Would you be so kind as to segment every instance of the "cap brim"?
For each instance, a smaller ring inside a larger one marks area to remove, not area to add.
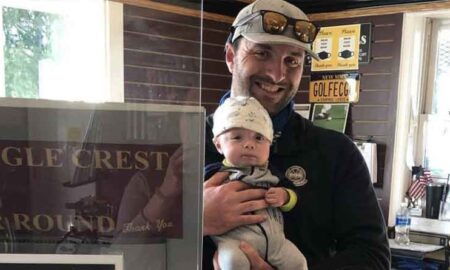
[[[283,44],[288,45],[299,47],[307,51],[308,54],[316,60],[319,61],[321,60],[316,53],[313,52],[310,48],[310,44],[304,43],[301,42],[290,37],[289,37],[282,35],[274,35],[266,33],[242,33],[242,36],[251,41],[255,43],[279,44]]]

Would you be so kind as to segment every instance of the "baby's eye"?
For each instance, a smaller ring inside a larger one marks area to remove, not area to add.
[[[258,141],[264,141],[265,139],[265,137],[261,135],[256,135],[255,139]]]
[[[241,138],[241,136],[239,135],[234,135],[236,136],[232,136],[232,140],[240,140]]]

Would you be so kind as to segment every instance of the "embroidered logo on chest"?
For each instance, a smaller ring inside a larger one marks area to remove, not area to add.
[[[305,185],[308,181],[306,178],[306,173],[304,169],[302,167],[298,166],[295,165],[288,168],[285,173],[286,178],[287,178],[296,186],[301,186]]]

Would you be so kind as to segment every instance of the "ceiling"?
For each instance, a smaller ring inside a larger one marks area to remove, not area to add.
[[[395,5],[409,3],[432,2],[434,1],[414,0],[333,0],[286,0],[289,2],[301,8],[306,14],[317,13],[341,11],[357,8],[380,6]],[[235,17],[240,9],[241,9],[253,0],[203,0],[203,11],[210,12],[228,16]],[[195,0],[189,0],[189,2],[199,2]]]

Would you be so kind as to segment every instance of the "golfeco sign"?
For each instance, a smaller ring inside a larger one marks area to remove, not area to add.
[[[322,74],[312,73],[310,82],[309,101],[311,103],[324,103],[357,102],[359,99],[359,87],[360,77],[358,73],[332,74]]]

